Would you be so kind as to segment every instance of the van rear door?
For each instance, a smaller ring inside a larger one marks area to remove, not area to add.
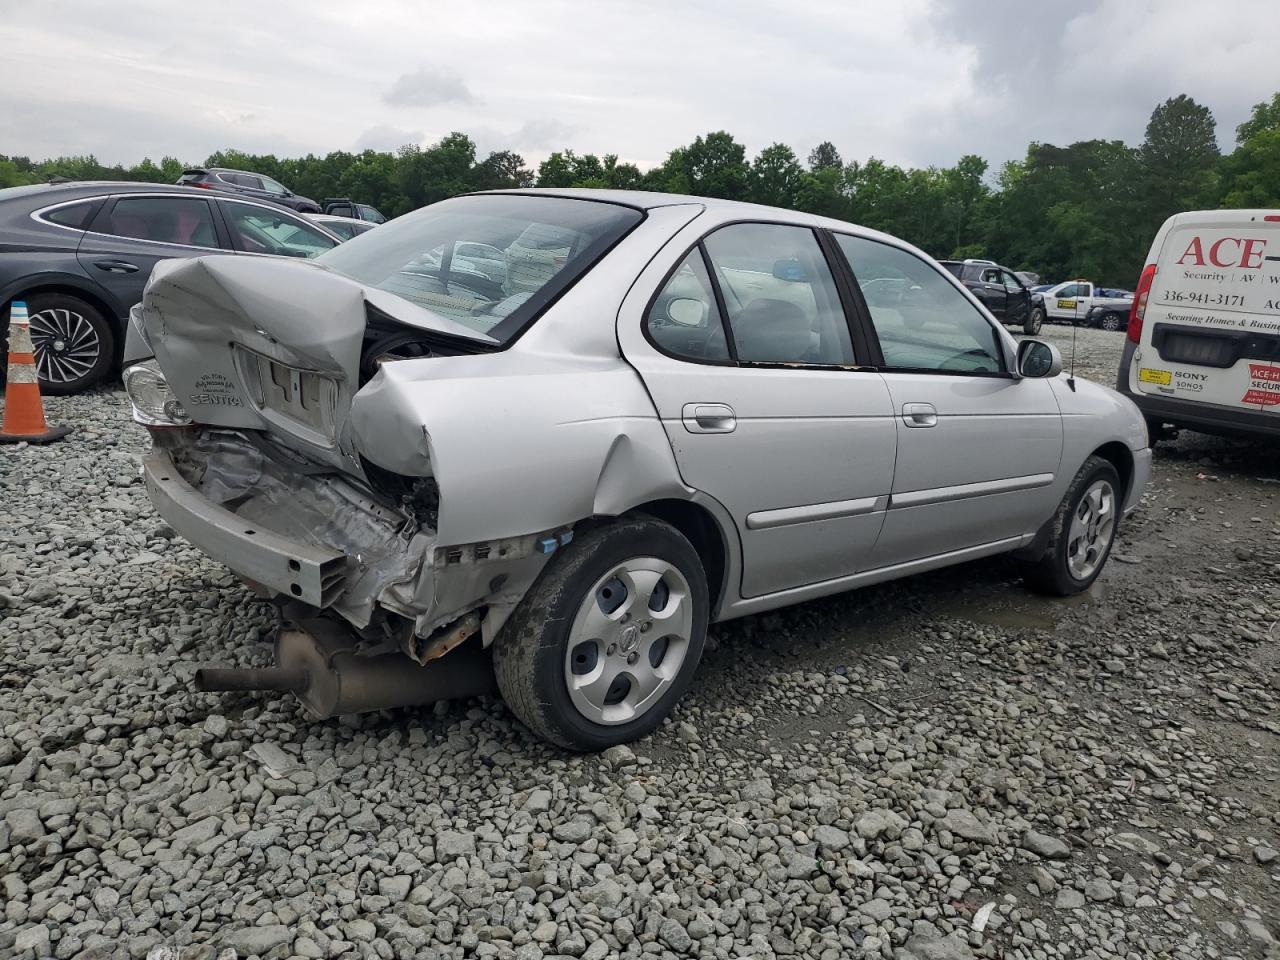
[[[1280,417],[1280,213],[1236,210],[1191,213],[1176,216],[1164,236],[1143,323],[1132,387],[1138,392],[1267,413]]]

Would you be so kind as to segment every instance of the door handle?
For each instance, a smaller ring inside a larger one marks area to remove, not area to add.
[[[113,260],[103,260],[93,262],[96,267],[106,272],[121,274],[128,274],[137,272],[140,268],[136,265],[125,261]]]
[[[935,408],[931,403],[919,402],[905,403],[902,408],[902,418],[907,427],[917,428],[935,427],[938,422],[938,416]]]
[[[720,403],[688,403],[683,406],[682,417],[685,428],[691,433],[731,433],[736,427],[736,415],[730,406]]]

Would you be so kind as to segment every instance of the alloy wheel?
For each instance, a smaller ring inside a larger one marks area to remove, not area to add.
[[[102,347],[98,333],[88,319],[78,312],[65,308],[48,308],[30,315],[30,331],[39,379],[51,383],[66,384],[78,381],[93,370],[99,359]]]
[[[573,705],[581,715],[598,724],[613,725],[631,722],[659,702],[678,676],[691,644],[694,620],[693,601],[690,585],[676,566],[664,560],[646,557],[629,559],[605,573],[585,596],[572,624],[565,653],[564,678]]]
[[[1110,331],[1117,331],[1120,327],[1120,322],[1119,318],[1116,314],[1108,313],[1102,318],[1101,325],[1102,329]]]
[[[1100,479],[1090,485],[1073,512],[1067,539],[1067,566],[1072,576],[1077,580],[1086,580],[1094,574],[1105,558],[1115,532],[1116,516],[1116,500],[1114,488],[1108,480]]]

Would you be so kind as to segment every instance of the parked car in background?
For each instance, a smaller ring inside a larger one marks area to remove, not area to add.
[[[176,183],[181,185],[240,194],[244,196],[276,203],[302,213],[321,213],[320,205],[313,200],[296,194],[273,179],[260,174],[218,167],[186,169]]]
[[[1031,287],[1030,289],[1033,294],[1041,293],[1052,288],[1056,284],[1039,284]]]
[[[201,689],[293,689],[319,717],[468,695],[497,686],[515,714],[540,736],[569,749],[599,749],[652,732],[693,681],[709,624],[967,560],[1015,551],[1032,586],[1059,596],[1085,591],[1105,565],[1121,518],[1140,501],[1151,461],[1141,414],[1111,389],[1061,376],[1062,356],[1044,340],[1015,341],[961,283],[921,251],[876,231],[813,215],[712,199],[626,191],[530,190],[457,197],[410,213],[309,263],[217,256],[161,265],[136,316],[156,357],[125,372],[135,417],[158,437],[144,461],[144,479],[155,509],[187,540],[279,600],[284,617],[273,670],[201,672]],[[451,269],[458,246],[503,251],[503,281]]]
[[[1083,326],[1112,331],[1124,331],[1127,327],[1132,301],[1131,300],[1097,304],[1090,307],[1083,321]]]
[[[1073,280],[1054,285],[1038,294],[1033,295],[1036,299],[1035,309],[1041,310],[1045,318],[1051,322],[1076,324],[1084,323],[1096,307],[1105,308],[1102,315],[1127,313],[1132,301],[1132,296],[1111,296],[1111,294],[1124,292],[1096,288],[1091,282],[1084,280]],[[1119,329],[1107,325],[1104,329]]]
[[[1117,388],[1132,399],[1147,418],[1153,438],[1165,436],[1168,428],[1186,428],[1211,433],[1280,438],[1280,210],[1216,210],[1176,214],[1165,222],[1154,239],[1141,274],[1128,323]]]
[[[331,198],[325,200],[323,212],[330,215],[347,217],[366,221],[376,224],[385,223],[387,219],[383,214],[371,205],[356,202],[348,198]]]
[[[4,305],[2,337],[7,335],[7,304],[14,299],[26,300],[41,389],[48,394],[73,394],[100,380],[119,363],[130,308],[141,300],[144,287],[158,261],[220,252],[312,258],[338,245],[339,237],[282,207],[218,192],[178,186],[119,182],[101,182],[16,187],[0,190],[0,304]]]
[[[359,220],[344,216],[336,216],[324,214],[306,214],[307,219],[318,224],[344,241],[374,229],[378,224],[369,221]]]
[[[939,262],[958,279],[1004,324],[1020,326],[1028,336],[1039,332],[1044,316],[1033,309],[1032,293],[1012,271],[989,260],[968,259],[963,261],[945,260]]]

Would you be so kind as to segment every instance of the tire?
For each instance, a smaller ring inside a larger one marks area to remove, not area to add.
[[[1074,477],[1052,520],[1049,544],[1043,557],[1024,571],[1024,581],[1035,591],[1055,596],[1067,596],[1081,593],[1090,587],[1105,565],[1115,538],[1122,498],[1122,489],[1115,466],[1099,456],[1090,456]],[[1096,491],[1106,491],[1097,500],[1092,496]],[[1097,530],[1098,536],[1091,538],[1090,530]],[[1094,523],[1094,516],[1100,516],[1099,525]]]
[[[1122,329],[1123,324],[1119,315],[1113,312],[1108,312],[1102,316],[1098,325],[1101,329],[1109,331],[1118,331]]]
[[[26,299],[31,323],[31,335],[36,357],[40,389],[43,395],[67,395],[80,392],[103,379],[112,366],[115,358],[116,336],[114,328],[97,307],[77,297],[59,293],[33,295]]]
[[[702,654],[709,615],[709,593],[700,559],[689,541],[671,526],[653,519],[636,517],[585,530],[553,558],[505,625],[492,649],[497,684],[509,708],[536,735],[554,744],[574,751],[596,751],[640,738],[656,729],[690,684]],[[667,614],[649,616],[655,596]],[[661,634],[661,621],[670,616],[673,634]],[[633,616],[634,605],[648,592],[648,601]]]
[[[1023,333],[1029,336],[1033,336],[1039,333],[1042,327],[1044,319],[1044,313],[1041,308],[1035,307],[1029,311],[1026,318],[1023,323]]]

